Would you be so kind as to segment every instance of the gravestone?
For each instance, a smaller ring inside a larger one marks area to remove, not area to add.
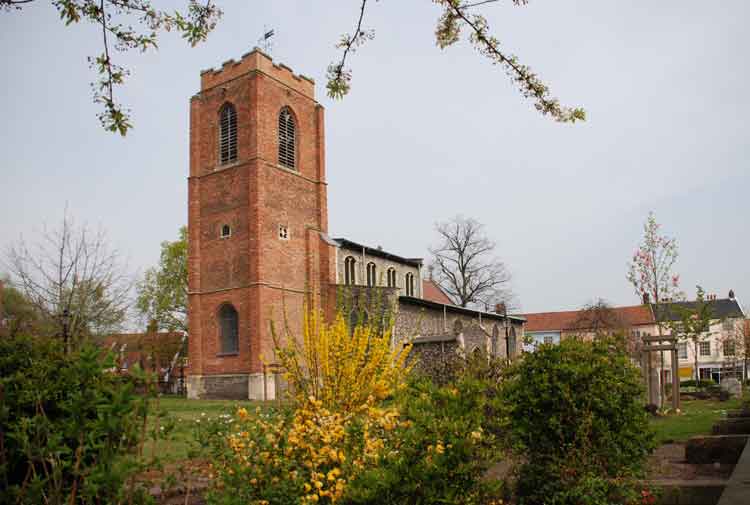
[[[742,388],[741,384],[739,380],[735,378],[726,378],[721,383],[721,388],[729,393],[732,398],[740,398],[742,395]]]

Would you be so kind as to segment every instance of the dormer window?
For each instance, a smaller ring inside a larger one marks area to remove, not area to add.
[[[227,238],[231,236],[231,228],[228,224],[224,224],[223,226],[222,224],[220,236],[222,238]]]

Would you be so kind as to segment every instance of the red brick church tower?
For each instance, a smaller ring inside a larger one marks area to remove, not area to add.
[[[188,396],[192,397],[259,398],[273,396],[273,381],[263,377],[264,363],[274,362],[270,320],[282,326],[285,312],[291,330],[299,332],[304,301],[319,300],[333,276],[333,252],[327,241],[327,201],[324,159],[324,109],[315,101],[313,81],[280,64],[274,64],[270,57],[256,49],[236,61],[225,62],[220,69],[201,72],[201,90],[191,100],[189,202],[189,361]]]

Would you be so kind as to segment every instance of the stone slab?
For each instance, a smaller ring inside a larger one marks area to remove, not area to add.
[[[721,435],[693,437],[686,442],[685,449],[685,459],[688,463],[695,464],[706,464],[719,463],[732,465],[737,463],[741,455],[750,436],[743,434],[737,435]]]
[[[715,435],[748,434],[750,434],[750,417],[744,417],[742,418],[730,418],[721,420],[714,424],[711,432]]]
[[[716,505],[722,495],[726,481],[717,479],[694,479],[692,480],[676,480],[654,481],[649,484],[657,490],[658,501],[658,505]]]

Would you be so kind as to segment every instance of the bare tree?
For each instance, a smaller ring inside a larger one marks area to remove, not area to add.
[[[66,212],[59,228],[51,230],[45,229],[37,241],[29,245],[22,237],[7,253],[7,265],[14,282],[22,291],[27,300],[50,322],[52,335],[62,337],[67,351],[87,337],[117,330],[124,321],[129,304],[132,280],[123,267],[117,252],[108,248],[104,231],[91,232],[84,226],[77,228]]]
[[[600,298],[594,302],[586,304],[579,312],[578,317],[570,324],[570,330],[578,330],[582,332],[593,334],[594,338],[608,336],[618,332],[624,335],[627,328],[627,324],[623,319],[611,306],[606,300]]]
[[[511,277],[504,263],[495,256],[496,244],[486,236],[483,225],[474,219],[457,216],[449,221],[436,224],[436,230],[440,238],[438,246],[430,248],[433,258],[435,280],[456,304],[463,307],[471,306],[488,307],[498,303],[511,301],[512,296],[509,286]]]

